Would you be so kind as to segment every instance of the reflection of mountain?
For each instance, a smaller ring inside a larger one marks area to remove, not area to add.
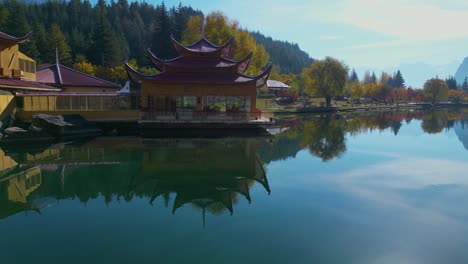
[[[466,57],[462,63],[458,68],[455,74],[455,78],[459,84],[462,84],[465,78],[468,77],[468,57]]]
[[[461,122],[457,122],[454,127],[454,130],[459,139],[463,144],[466,150],[468,150],[468,122],[463,123]]]
[[[240,194],[251,202],[250,189],[257,182],[270,193],[270,191],[264,168],[256,154],[257,140],[180,140],[176,141],[166,140],[110,139],[98,139],[80,146],[64,146],[48,148],[42,151],[37,150],[34,154],[10,150],[11,155],[15,157],[14,169],[0,177],[0,217],[3,218],[21,211],[32,209],[39,210],[38,204],[44,205],[45,200],[76,199],[84,202],[102,196],[108,202],[122,199],[129,201],[135,198],[146,198],[151,203],[160,198],[168,205],[173,196],[172,208],[173,212],[186,204],[216,214],[222,213],[227,210],[232,214]],[[9,160],[8,155],[3,160]]]

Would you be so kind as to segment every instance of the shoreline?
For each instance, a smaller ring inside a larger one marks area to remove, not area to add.
[[[312,107],[308,109],[298,110],[269,111],[263,110],[267,113],[273,113],[274,115],[297,114],[318,114],[346,112],[347,113],[359,112],[368,111],[382,111],[405,110],[428,110],[432,108],[438,109],[443,108],[468,108],[468,103],[450,104],[445,103],[433,105],[424,103],[420,103],[416,104],[411,104],[389,105],[375,105],[373,106],[369,105],[365,106],[345,107]]]

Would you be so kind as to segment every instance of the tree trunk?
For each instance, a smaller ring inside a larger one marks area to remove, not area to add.
[[[325,97],[326,101],[326,107],[331,107],[331,96],[327,96]]]

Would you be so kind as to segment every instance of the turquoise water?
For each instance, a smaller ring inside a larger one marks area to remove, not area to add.
[[[179,139],[99,138],[84,142],[68,142],[50,146],[2,147],[0,153],[0,263],[412,263],[468,263],[468,114],[458,111],[400,112],[372,114],[368,113],[327,116],[306,116],[285,118],[276,132],[283,131],[270,138]]]

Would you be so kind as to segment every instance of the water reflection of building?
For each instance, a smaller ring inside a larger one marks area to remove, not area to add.
[[[62,145],[28,152],[9,150],[12,164],[17,167],[28,168],[23,171],[23,176],[9,173],[7,178],[2,176],[1,191],[7,193],[0,198],[0,209],[4,217],[29,209],[40,200],[45,198],[58,199],[77,199],[83,202],[102,197],[109,203],[118,200],[146,199],[152,204],[156,199],[170,206],[174,212],[185,205],[215,214],[226,212],[233,213],[235,205],[241,197],[251,202],[250,189],[258,182],[269,194],[270,190],[263,165],[258,158],[256,151],[258,140],[233,139],[225,140],[156,140],[129,139],[124,141],[120,138],[107,138],[73,146]],[[7,155],[4,160],[8,160]]]
[[[15,162],[9,157],[4,155],[4,151],[0,151],[0,160],[3,161],[2,171],[0,173],[0,219],[7,217],[21,211],[34,210],[35,206],[28,202],[28,198],[32,193],[40,187],[42,179],[41,176],[41,170],[39,166],[15,165]]]

